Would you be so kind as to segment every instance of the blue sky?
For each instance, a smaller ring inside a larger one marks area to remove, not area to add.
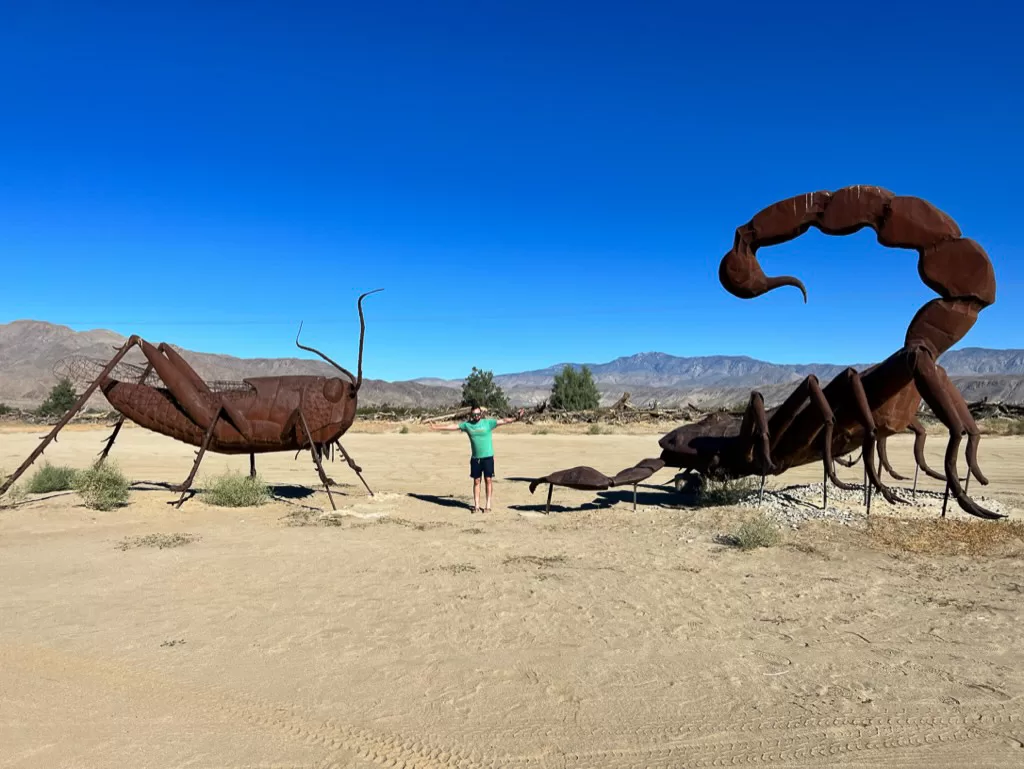
[[[811,231],[799,240],[759,252],[767,273],[800,275],[809,287],[808,305],[790,288],[748,302],[730,296],[717,282],[717,267],[738,226],[773,201],[804,192],[864,182],[932,200],[986,248],[996,268],[998,297],[959,346],[1024,347],[1024,263],[1020,235],[1024,87],[1017,35],[1024,12],[1010,4],[973,3],[947,13],[921,3],[815,4],[803,10],[772,4],[599,3],[309,2],[5,3],[0,13],[0,252],[3,262],[0,322],[32,317],[83,329],[102,327],[199,350],[245,356],[307,356],[293,346],[296,327],[304,319],[303,341],[354,365],[358,325],[354,301],[362,290],[386,288],[366,301],[368,377],[461,376],[474,365],[499,373],[656,350],[680,355],[741,354],[782,362],[879,360],[899,347],[915,309],[935,296],[919,279],[913,251],[882,249],[868,231],[840,239]]]

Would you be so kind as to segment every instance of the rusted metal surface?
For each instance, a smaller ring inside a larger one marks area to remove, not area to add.
[[[612,480],[612,486],[618,486],[631,484],[635,485],[649,478],[661,469],[665,467],[665,462],[661,459],[645,459],[638,463],[634,466],[623,470],[616,474]]]
[[[579,490],[604,490],[610,488],[612,484],[612,479],[592,467],[586,466],[578,466],[569,469],[557,471],[541,478],[536,479],[530,483],[530,492],[533,493],[539,485],[545,483],[562,486]]]
[[[981,245],[962,235],[954,219],[927,201],[914,197],[899,196],[881,187],[856,185],[832,192],[819,191],[784,200],[765,208],[736,230],[733,248],[721,260],[719,274],[722,285],[738,298],[753,298],[785,285],[798,288],[807,302],[805,284],[794,276],[766,277],[756,258],[757,249],[794,239],[812,227],[830,235],[847,235],[866,227],[873,228],[881,245],[917,250],[921,279],[940,296],[922,306],[911,321],[902,348],[862,373],[849,368],[822,387],[814,376],[807,378],[786,402],[766,413],[760,393],[754,392],[744,416],[713,415],[670,432],[661,439],[662,457],[669,466],[695,470],[708,477],[733,478],[751,475],[778,475],[792,467],[822,461],[826,479],[843,488],[852,488],[835,478],[833,458],[860,448],[868,482],[891,502],[900,501],[882,482],[874,453],[881,440],[881,467],[888,465],[883,442],[888,436],[909,430],[915,432],[915,458],[921,470],[947,483],[947,490],[966,513],[986,519],[1005,517],[984,509],[970,498],[955,471],[962,436],[966,434],[967,484],[972,476],[985,486],[988,482],[976,462],[980,432],[963,397],[936,360],[970,331],[981,310],[995,302],[995,269]],[[923,462],[924,432],[915,418],[922,398],[950,432],[942,474],[931,470]]]
[[[635,466],[622,470],[613,477],[609,477],[590,466],[579,466],[554,472],[532,481],[529,487],[531,495],[539,485],[547,483],[549,487],[545,512],[550,512],[550,504],[554,485],[561,486],[578,490],[602,491],[616,486],[633,485],[633,507],[636,508],[636,486],[666,466],[665,460],[658,458],[650,458],[638,462]]]
[[[206,451],[224,454],[250,454],[251,473],[255,473],[255,454],[309,449],[333,507],[334,501],[320,460],[338,450],[372,495],[358,467],[339,442],[355,420],[358,393],[363,381],[362,364],[365,333],[362,299],[382,289],[361,294],[357,303],[360,325],[358,364],[356,376],[316,349],[295,342],[300,349],[312,351],[340,371],[341,377],[309,376],[258,377],[236,382],[205,382],[170,344],[155,345],[133,334],[108,363],[75,357],[64,362],[62,373],[80,380],[87,376],[92,380],[76,403],[11,477],[0,486],[0,496],[25,472],[98,387],[115,410],[122,414],[99,457],[98,464],[107,457],[125,420],[199,448],[190,476],[177,489],[183,494],[176,504],[181,506]],[[122,358],[134,347],[140,348],[148,363],[144,368],[122,362]]]

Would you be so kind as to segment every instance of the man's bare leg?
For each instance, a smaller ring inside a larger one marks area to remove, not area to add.
[[[493,477],[486,477],[486,505],[485,512],[490,512],[492,507],[493,491]]]
[[[481,478],[473,478],[474,488],[473,492],[474,498],[474,513],[480,511],[480,498]]]

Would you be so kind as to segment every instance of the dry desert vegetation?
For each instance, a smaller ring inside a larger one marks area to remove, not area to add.
[[[1014,767],[1024,766],[1024,570],[1022,533],[1024,437],[987,436],[980,457],[992,484],[970,489],[1012,512],[1009,521],[991,523],[969,518],[953,504],[945,522],[931,509],[892,509],[875,498],[870,524],[858,504],[846,502],[849,522],[807,521],[767,548],[739,549],[728,538],[759,512],[743,506],[693,506],[672,493],[666,469],[640,488],[637,512],[626,488],[597,493],[555,489],[553,513],[543,515],[544,487],[531,496],[523,479],[582,463],[612,473],[658,452],[656,432],[573,434],[514,425],[496,432],[497,508],[489,515],[472,515],[466,436],[375,426],[343,440],[377,494],[371,498],[341,461],[329,465],[340,513],[332,515],[307,453],[258,456],[258,470],[275,492],[268,503],[243,509],[210,505],[203,484],[228,469],[248,472],[248,457],[207,456],[198,480],[199,493],[179,510],[167,504],[178,496],[156,484],[181,482],[192,463],[192,448],[140,429],[125,428],[111,456],[134,484],[127,506],[107,511],[88,509],[74,490],[37,494],[0,510],[0,767],[510,767],[695,767],[699,766]],[[52,464],[86,467],[100,449],[106,427],[70,426],[45,455]],[[0,432],[0,467],[13,471],[46,429],[9,425]],[[913,470],[909,436],[889,441],[889,455],[898,470]],[[769,481],[769,489],[819,481],[819,468],[811,466]],[[931,437],[927,457],[938,468],[944,441]],[[858,482],[860,470],[840,468],[842,478]]]

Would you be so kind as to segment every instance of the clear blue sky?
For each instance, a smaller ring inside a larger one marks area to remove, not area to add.
[[[304,318],[303,340],[354,366],[357,331],[355,299],[362,290],[387,288],[366,301],[368,377],[462,376],[474,365],[502,372],[657,350],[681,355],[742,354],[782,362],[879,360],[899,347],[916,308],[936,295],[920,283],[913,251],[882,249],[869,232],[833,239],[812,231],[796,242],[761,251],[766,272],[799,274],[809,286],[807,306],[793,288],[747,302],[725,293],[716,272],[736,228],[763,206],[793,194],[863,182],[929,198],[986,248],[996,268],[998,296],[960,346],[1024,347],[1021,177],[1024,167],[1020,38],[1024,12],[1012,4],[969,3],[944,12],[931,3],[809,3],[802,12],[782,3],[731,4],[556,2],[434,2],[319,3],[215,2],[6,3],[0,11],[0,276],[0,322],[32,317],[82,329],[103,327],[200,350],[247,356],[307,355],[293,347],[296,326]]]

